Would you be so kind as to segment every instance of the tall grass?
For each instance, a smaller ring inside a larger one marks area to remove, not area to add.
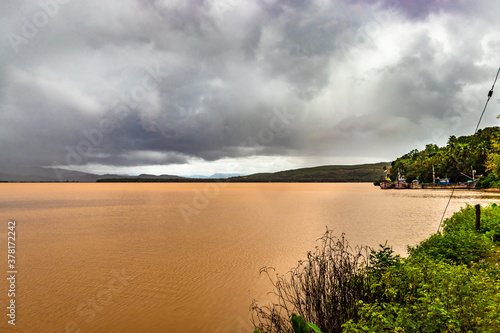
[[[369,248],[364,246],[352,248],[342,234],[340,238],[336,238],[331,230],[327,230],[323,236],[319,239],[320,243],[313,252],[308,252],[306,260],[299,262],[298,266],[284,275],[277,274],[274,269],[269,267],[261,269],[261,274],[266,274],[273,287],[272,293],[276,298],[276,302],[272,304],[260,305],[254,300],[251,306],[254,327],[262,332],[274,333],[287,331],[290,327],[290,318],[294,312],[301,316],[308,322],[314,323],[325,333],[338,332],[342,331],[341,325],[350,319],[358,319],[358,301],[364,299],[369,293],[370,284],[367,280],[367,275],[363,273],[368,257]]]

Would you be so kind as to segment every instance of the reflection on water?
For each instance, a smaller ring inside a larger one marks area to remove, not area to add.
[[[253,298],[265,300],[270,285],[257,273],[262,266],[273,266],[283,273],[315,247],[315,241],[329,227],[339,233],[345,232],[350,243],[375,246],[386,241],[399,253],[404,253],[407,244],[415,244],[436,231],[450,192],[446,190],[382,190],[369,184],[195,184],[71,184],[0,184],[0,211],[3,222],[2,241],[5,245],[7,221],[14,218],[17,222],[17,259],[19,274],[17,302],[17,329],[25,332],[100,332],[251,332],[248,308]],[[500,201],[498,194],[475,191],[455,191],[447,216],[468,202],[472,204]],[[0,328],[8,328],[7,320],[2,320]],[[9,289],[5,281],[0,286],[4,292]],[[6,262],[6,251],[2,251],[2,262]]]

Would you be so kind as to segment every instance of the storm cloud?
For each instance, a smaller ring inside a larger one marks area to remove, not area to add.
[[[465,135],[473,132],[500,62],[499,3],[492,1],[282,1],[254,0],[176,1],[172,0],[76,1],[63,0],[17,1],[7,0],[0,3],[0,170],[8,172],[23,166],[54,166],[91,172],[205,174],[217,171],[247,173],[316,165],[385,161],[428,143],[444,144],[450,135]],[[483,119],[481,127],[498,125],[499,105],[494,98]],[[233,166],[218,170],[230,161]]]

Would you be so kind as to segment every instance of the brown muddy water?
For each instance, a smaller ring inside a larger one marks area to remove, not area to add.
[[[345,232],[349,243],[375,246],[386,241],[399,253],[405,254],[406,244],[414,245],[436,231],[450,192],[446,190],[382,190],[370,184],[270,184],[161,183],[153,184],[0,184],[0,254],[3,276],[7,277],[7,221],[16,220],[16,326],[9,325],[7,314],[9,284],[5,278],[0,286],[1,317],[0,332],[232,332],[252,332],[248,308],[253,298],[266,302],[270,284],[258,272],[262,266],[274,266],[281,274],[303,259],[328,226],[338,234]],[[455,191],[447,216],[466,204],[500,202],[499,192]]]

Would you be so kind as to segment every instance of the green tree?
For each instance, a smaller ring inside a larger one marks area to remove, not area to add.
[[[487,154],[486,163],[485,161],[486,171],[494,172],[496,176],[500,175],[500,141],[498,137],[495,137],[491,138],[491,146]]]

